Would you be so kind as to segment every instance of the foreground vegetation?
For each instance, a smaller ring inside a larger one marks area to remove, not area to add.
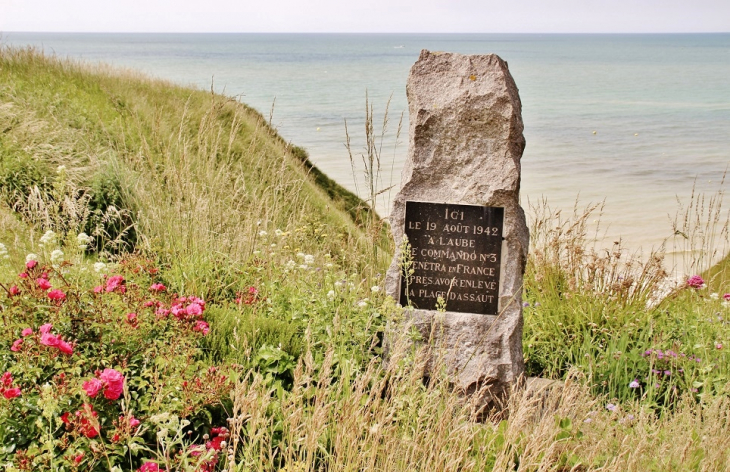
[[[525,354],[529,375],[563,381],[513,393],[505,412],[496,411],[486,422],[475,422],[478,409],[436,375],[424,385],[425,350],[414,349],[406,332],[391,346],[389,364],[382,365],[382,339],[403,315],[382,293],[382,276],[393,248],[357,198],[315,173],[302,150],[288,146],[257,113],[231,99],[121,72],[60,61],[29,50],[3,49],[0,55],[0,313],[4,327],[0,333],[0,461],[7,470],[197,470],[206,471],[413,470],[727,470],[730,466],[730,371],[727,356],[730,279],[724,266],[696,265],[696,277],[659,299],[666,280],[660,253],[634,262],[617,246],[608,252],[594,252],[584,230],[590,209],[564,221],[544,204],[532,211],[533,245],[525,281]],[[698,218],[726,225],[716,214],[697,207]],[[722,240],[699,241],[704,253],[721,248]]]

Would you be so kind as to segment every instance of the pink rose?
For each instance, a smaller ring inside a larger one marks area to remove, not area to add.
[[[188,302],[191,303],[195,303],[199,305],[204,309],[205,305],[205,301],[197,297],[191,297],[193,296],[189,297],[188,298]]]
[[[50,323],[46,323],[39,328],[40,333],[42,334],[46,334],[50,332],[52,328],[52,324]]]
[[[98,419],[98,413],[93,410],[93,406],[89,404],[82,405],[82,410],[76,411],[75,415],[79,418],[79,431],[87,437],[91,439],[99,435],[100,431],[100,425]]]
[[[168,316],[170,314],[170,310],[168,309],[162,308],[158,308],[160,309],[156,310],[156,314],[159,318],[163,318]]]
[[[117,275],[109,278],[106,283],[106,292],[120,291],[120,293],[126,293],[126,288],[124,284],[125,282],[123,276]]]
[[[137,427],[140,423],[140,421],[132,415],[128,418],[128,423],[131,428],[133,428]],[[119,417],[119,423],[121,424],[125,421],[125,417],[123,415]]]
[[[157,284],[152,284],[150,287],[150,291],[157,292],[162,292],[166,291],[166,286],[160,283],[155,283]]]
[[[52,285],[50,283],[47,279],[43,278],[36,279],[36,283],[39,288],[43,290],[47,290],[50,289]]]
[[[57,347],[61,352],[68,355],[72,355],[73,353],[73,346],[69,343],[59,338],[58,337],[59,341]]]
[[[730,293],[726,293],[723,295],[723,299],[727,301],[730,301]]]
[[[226,439],[222,436],[216,436],[205,444],[206,449],[211,450],[219,451],[223,448],[221,444]]]
[[[6,371],[6,372],[1,375],[3,376],[0,376],[0,383],[2,383],[2,386],[6,387],[10,387],[12,385],[13,381],[12,374],[8,371]]]
[[[31,260],[26,262],[26,268],[29,270],[31,270],[37,266],[38,262],[34,260]]]
[[[20,289],[15,285],[14,285],[10,287],[8,291],[10,297],[16,296],[20,294]]]
[[[122,374],[114,369],[107,368],[99,375],[99,379],[104,382],[105,386],[104,395],[107,399],[114,400],[118,399],[123,392],[125,378]]]
[[[24,338],[33,334],[33,332],[32,328],[24,328],[21,333]]]
[[[138,472],[159,472],[160,470],[159,466],[155,463],[153,462],[145,462],[138,470]]]
[[[11,388],[7,389],[3,392],[3,396],[7,399],[10,399],[18,397],[22,394],[20,388],[14,387],[16,388]]]
[[[66,296],[64,292],[59,289],[51,290],[48,294],[48,298],[54,301],[61,302],[65,300]]]
[[[89,397],[94,398],[102,389],[104,385],[103,382],[96,378],[93,378],[83,383],[82,387],[83,389]]]
[[[199,315],[203,313],[203,309],[202,306],[197,303],[191,303],[186,309],[187,314],[190,316],[195,316]]]
[[[171,311],[173,315],[179,319],[181,319],[186,313],[186,309],[181,306],[183,305],[177,304],[172,306],[170,311]]]
[[[40,342],[44,345],[53,347],[57,347],[61,339],[57,337],[57,336],[50,333],[44,333],[41,337]]]
[[[24,279],[28,278],[28,274],[24,272],[23,272],[18,275],[19,278]]]
[[[23,339],[19,339],[15,340],[10,349],[10,350],[14,352],[18,352],[21,350],[21,346],[23,342]]]
[[[101,285],[94,287],[93,292],[98,294],[103,292],[104,289],[105,288]]]
[[[198,331],[203,333],[203,335],[207,335],[209,331],[209,326],[207,322],[200,320],[199,319],[193,329],[194,331]]]

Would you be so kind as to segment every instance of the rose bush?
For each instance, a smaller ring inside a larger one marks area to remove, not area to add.
[[[207,447],[204,437],[223,416],[222,412],[237,372],[231,367],[212,367],[203,360],[201,341],[211,328],[205,318],[206,303],[201,298],[168,293],[163,282],[155,279],[157,272],[148,262],[131,257],[120,263],[107,275],[95,275],[82,265],[41,263],[33,256],[12,280],[0,280],[0,313],[3,325],[0,335],[0,410],[0,462],[6,470],[110,470],[116,466],[123,470],[153,469],[159,464],[159,470],[214,470],[220,448]],[[176,443],[167,457],[159,458],[159,425],[151,419],[162,414],[177,417],[184,440]]]

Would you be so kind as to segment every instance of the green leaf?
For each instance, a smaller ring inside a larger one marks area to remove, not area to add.
[[[559,427],[564,430],[571,430],[572,428],[572,421],[567,417],[560,419],[559,423]]]

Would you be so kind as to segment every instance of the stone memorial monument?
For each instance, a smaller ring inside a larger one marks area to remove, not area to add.
[[[454,384],[468,394],[487,386],[492,397],[503,397],[524,372],[522,345],[522,310],[521,293],[529,240],[524,213],[519,204],[520,161],[525,145],[518,90],[505,62],[495,55],[466,55],[423,51],[410,72],[407,84],[410,119],[410,136],[408,157],[402,172],[401,189],[394,201],[390,222],[397,250],[386,277],[386,291],[400,304],[414,307],[405,313],[420,331],[424,341],[432,343],[430,369],[436,357],[443,361]]]

